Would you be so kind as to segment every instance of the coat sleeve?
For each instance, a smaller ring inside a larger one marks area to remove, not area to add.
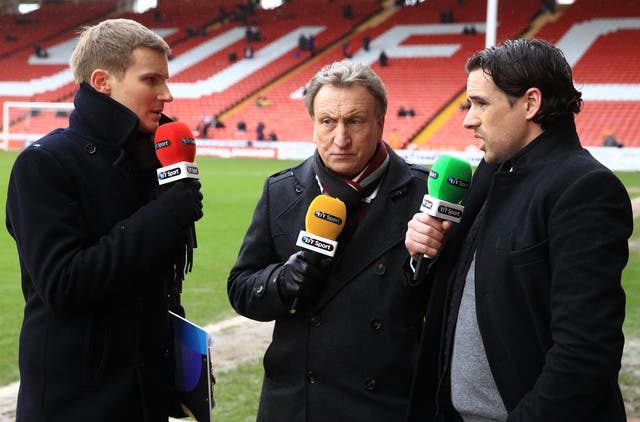
[[[115,223],[110,230],[96,238],[90,232],[88,219],[101,217],[86,214],[84,202],[91,200],[80,196],[77,178],[49,151],[44,148],[31,147],[21,153],[15,161],[9,183],[6,208],[7,228],[16,241],[24,280],[30,280],[32,287],[40,298],[51,307],[63,312],[81,312],[121,301],[134,300],[136,296],[128,293],[145,288],[141,284],[156,281],[148,274],[163,266],[173,252],[177,241],[183,237],[181,230],[168,211],[158,206],[157,201],[152,201],[129,216]],[[103,185],[95,189],[105,189]]]
[[[569,183],[552,206],[547,228],[549,235],[548,249],[550,278],[550,308],[551,346],[546,354],[542,371],[534,386],[509,414],[509,421],[617,420],[608,408],[608,415],[595,414],[604,402],[611,403],[617,389],[617,379],[624,342],[622,327],[625,310],[625,294],[621,286],[621,273],[628,260],[628,241],[633,225],[629,197],[624,187],[610,171],[596,168]]]
[[[227,286],[230,303],[239,314],[258,321],[269,321],[288,314],[289,304],[282,301],[277,289],[276,278],[284,263],[280,256],[276,253],[271,231],[270,213],[272,213],[269,186],[269,180],[266,180],[262,194],[257,204],[249,227],[247,231],[240,249],[237,260],[230,272]]]

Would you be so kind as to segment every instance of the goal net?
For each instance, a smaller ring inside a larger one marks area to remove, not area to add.
[[[3,103],[2,126],[2,136],[0,147],[5,150],[12,149],[22,149],[51,131],[57,128],[68,126],[68,114],[74,108],[73,103],[33,102],[26,102],[6,101]]]

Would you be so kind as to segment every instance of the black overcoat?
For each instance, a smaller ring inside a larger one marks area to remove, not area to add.
[[[345,421],[396,422],[405,414],[411,378],[415,361],[425,298],[420,288],[408,287],[402,268],[409,258],[403,242],[408,222],[418,208],[427,188],[427,171],[420,166],[411,167],[390,150],[391,161],[371,208],[349,240],[338,238],[338,251],[332,269],[327,275],[322,293],[315,303],[306,304],[292,317],[287,304],[280,299],[272,275],[298,249],[295,245],[298,233],[305,228],[305,216],[310,203],[320,193],[313,169],[312,158],[295,167],[268,178],[228,282],[230,302],[240,314],[261,321],[275,320],[273,339],[264,357],[265,374],[258,416],[258,421],[335,422]]]
[[[433,286],[410,407],[409,421],[455,421],[459,419],[452,408],[449,383],[452,345],[464,277],[455,277],[461,262],[470,262],[470,256],[462,257],[468,232],[484,203],[484,217],[479,226],[476,248],[475,290],[478,324],[492,374],[509,415],[507,421],[556,422],[567,421],[622,422],[627,420],[617,379],[624,342],[622,330],[625,308],[625,294],[621,286],[621,273],[628,260],[628,241],[633,225],[629,196],[621,182],[581,146],[572,119],[568,119],[547,130],[507,162],[497,165],[481,162],[473,177],[462,220],[452,231],[440,256],[429,270],[426,283]]]
[[[167,284],[173,273],[172,260],[184,236],[173,217],[154,200],[158,191],[155,169],[161,166],[155,157],[152,136],[138,137],[138,117],[121,104],[83,84],[75,98],[69,128],[56,130],[28,147],[17,157],[10,178],[6,208],[8,229],[17,244],[25,302],[24,318],[20,336],[19,364],[21,379],[17,411],[17,421],[167,421]]]

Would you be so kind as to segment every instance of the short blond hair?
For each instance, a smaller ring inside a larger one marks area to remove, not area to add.
[[[124,75],[132,60],[132,52],[135,48],[143,46],[165,53],[169,57],[171,50],[169,45],[158,35],[143,25],[133,20],[127,19],[108,19],[94,26],[84,27],[80,35],[79,40],[71,55],[70,66],[73,72],[75,81],[79,84],[85,82],[89,84],[92,72],[96,69],[104,69],[114,74],[116,78],[121,79]]]

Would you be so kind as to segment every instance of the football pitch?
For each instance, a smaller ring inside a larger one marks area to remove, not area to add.
[[[197,161],[201,174],[202,190],[204,197],[204,217],[196,223],[198,247],[195,251],[193,272],[187,275],[183,290],[183,302],[189,319],[204,326],[236,315],[228,302],[226,291],[226,280],[248,225],[266,177],[298,162],[254,159],[229,159],[209,157],[198,157]],[[4,227],[0,232],[0,307],[3,317],[0,324],[0,386],[18,379],[17,356],[18,340],[24,302],[21,291],[17,254],[14,242]],[[623,282],[627,295],[627,312],[624,329],[627,339],[640,337],[640,256],[639,252],[640,234],[635,230],[630,242],[630,258],[623,275]],[[6,201],[7,184],[11,167],[18,152],[0,151],[0,189],[3,207]],[[640,196],[640,171],[617,174],[627,188],[632,199]],[[251,366],[250,368],[240,367],[236,376],[243,378],[242,372],[247,370],[254,383],[260,383],[260,368]],[[259,386],[255,386],[247,399],[253,406],[259,390]]]

